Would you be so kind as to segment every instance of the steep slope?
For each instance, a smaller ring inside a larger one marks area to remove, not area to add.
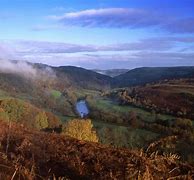
[[[112,84],[113,87],[126,87],[131,86],[144,85],[147,83],[151,83],[166,79],[186,78],[190,78],[194,77],[194,67],[146,67],[142,68],[138,68],[131,70],[124,74],[118,76],[113,79]]]

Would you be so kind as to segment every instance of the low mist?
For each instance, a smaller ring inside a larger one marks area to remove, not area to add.
[[[40,69],[35,67],[31,64],[27,62],[23,61],[16,61],[4,60],[0,60],[0,73],[2,73],[13,74],[22,76],[26,78],[33,79],[39,79],[39,78],[43,79],[48,78],[55,77],[55,74],[52,69],[48,67],[42,68]]]

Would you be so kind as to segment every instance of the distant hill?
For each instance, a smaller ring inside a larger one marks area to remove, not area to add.
[[[35,80],[35,84],[41,87],[48,87],[51,89],[56,89],[61,91],[61,92],[68,88],[77,88],[95,90],[104,90],[112,88],[123,87],[128,87],[133,86],[144,85],[148,83],[154,83],[163,80],[167,79],[192,78],[194,77],[194,67],[146,67],[138,68],[131,70],[122,69],[102,70],[88,70],[80,67],[68,66],[54,67],[42,64],[27,63],[26,65],[27,68],[22,69],[24,72],[17,71],[17,73],[1,72],[1,66],[0,69],[0,88],[5,89],[10,91],[27,92],[29,93],[34,92],[34,84],[27,78],[25,73],[28,72],[28,68],[31,72],[31,75],[38,74],[39,78]],[[20,61],[9,61],[14,65],[21,62]],[[17,68],[20,66],[16,66]]]
[[[102,70],[94,69],[93,71],[97,72],[97,73],[106,75],[111,77],[115,77],[125,73],[129,71],[129,69],[116,69]]]
[[[194,76],[194,67],[144,67],[142,68],[138,68],[131,70],[124,74],[120,75],[116,77],[112,80],[112,86],[115,87],[126,87],[131,86],[144,85],[147,83],[151,83],[156,82],[162,80],[168,79],[187,78],[193,78]]]
[[[20,61],[10,61],[8,65],[2,70],[0,67],[0,88],[7,91],[11,91],[24,92],[31,93],[35,87],[33,86],[45,87],[49,86],[49,88],[58,89],[61,91],[68,88],[80,88],[96,90],[100,90],[110,88],[110,83],[112,79],[111,77],[94,72],[93,71],[78,67],[68,66],[54,67],[42,64],[35,64],[31,63],[21,64]],[[31,78],[33,74],[35,78]],[[29,75],[28,71],[32,73]],[[7,67],[10,67],[10,71]],[[22,69],[20,73],[20,68]]]
[[[110,83],[112,79],[111,77],[101,74],[95,72],[90,70],[87,70],[83,68],[71,66],[62,66],[60,67],[52,67],[52,69],[56,72],[57,78],[62,81],[64,79],[62,78],[68,79],[69,82],[72,86],[79,87],[86,89],[89,89],[100,90],[104,88],[108,88],[110,87]]]

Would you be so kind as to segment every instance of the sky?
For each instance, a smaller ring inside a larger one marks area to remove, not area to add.
[[[90,69],[117,69],[121,68],[130,69],[138,67],[159,66],[189,66],[194,65],[194,0],[96,0],[4,0],[0,0],[0,59],[19,60],[48,64],[54,66],[60,66],[69,65],[78,66]]]

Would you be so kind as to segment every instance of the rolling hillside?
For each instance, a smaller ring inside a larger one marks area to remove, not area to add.
[[[138,68],[131,70],[124,74],[118,76],[113,79],[112,84],[113,87],[124,87],[133,86],[144,85],[147,83],[151,83],[156,82],[162,80],[169,79],[186,78],[190,78],[194,77],[194,67],[150,67],[144,67],[142,68]]]
[[[86,89],[101,90],[105,88],[105,89],[110,87],[110,83],[112,78],[108,76],[94,72],[90,70],[87,70],[83,68],[70,66],[64,66],[60,67],[52,67],[52,68],[56,73],[58,79],[63,82],[63,79],[68,79],[71,85],[76,87],[80,87]]]

